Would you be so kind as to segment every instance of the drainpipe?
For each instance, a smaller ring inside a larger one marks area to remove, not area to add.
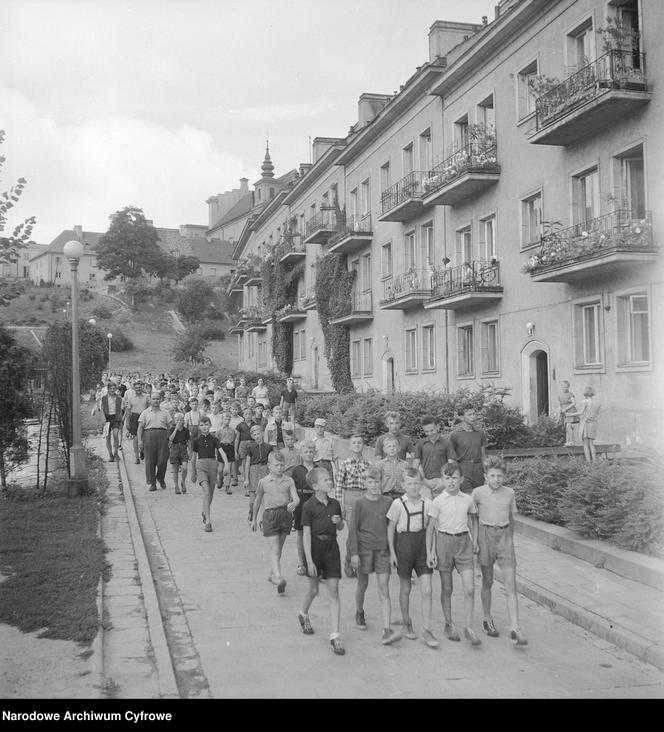
[[[446,392],[450,394],[449,360],[449,327],[448,323],[449,315],[449,311],[446,307],[445,312],[445,370]],[[446,247],[447,239],[446,235],[447,231],[446,227],[447,221],[447,206],[443,206],[443,228],[445,247],[444,257],[448,256],[447,255]]]

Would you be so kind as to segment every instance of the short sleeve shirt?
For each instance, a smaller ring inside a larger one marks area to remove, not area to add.
[[[216,458],[216,452],[220,444],[216,437],[210,434],[206,435],[199,434],[192,442],[192,449],[199,459],[205,459]]]
[[[506,526],[510,520],[510,514],[517,511],[514,492],[512,488],[503,485],[498,490],[494,490],[485,484],[475,488],[472,493],[472,498],[477,508],[480,523],[485,525],[494,526]]]
[[[270,453],[274,449],[273,446],[263,442],[259,444],[253,441],[252,441],[247,444],[246,453],[250,460],[250,465],[267,465],[268,457]]]
[[[166,411],[161,409],[154,410],[150,406],[140,414],[138,422],[143,425],[144,429],[152,429],[154,428],[167,429],[170,425],[172,421],[170,414]]]
[[[428,479],[440,477],[442,468],[449,460],[454,460],[456,456],[455,452],[448,439],[442,435],[438,435],[438,437],[434,443],[429,439],[423,439],[418,441],[415,447],[415,458],[420,460],[424,476]]]
[[[412,441],[410,437],[402,433],[395,435],[399,442],[399,449],[397,453],[397,457],[402,460],[406,460],[407,453],[412,451],[413,447]],[[383,444],[385,439],[388,435],[389,434],[380,435],[376,441],[374,455],[375,459],[381,459],[385,457],[383,450]]]
[[[272,509],[285,506],[291,501],[291,488],[295,486],[292,478],[283,475],[278,478],[270,474],[260,479],[258,486],[262,487],[264,496],[264,505],[265,509]]]
[[[414,532],[422,531],[426,527],[427,517],[431,508],[432,501],[423,497],[413,501],[405,495],[402,497],[396,498],[392,503],[386,515],[388,519],[396,522],[396,529],[397,533],[402,533],[407,531]],[[409,529],[408,512],[410,515],[410,527]]]
[[[459,492],[453,495],[444,490],[441,494],[434,499],[429,510],[429,515],[435,523],[436,530],[448,533],[461,533],[468,530],[468,513],[475,514],[477,510],[472,498],[467,494]]]
[[[468,430],[460,429],[451,433],[450,437],[450,441],[459,462],[481,462],[482,456],[482,448],[487,446],[487,438],[485,432],[481,430]]]
[[[283,399],[284,403],[288,403],[293,404],[296,400],[298,395],[295,389],[290,390],[286,389],[282,389],[281,396]]]
[[[302,526],[310,526],[312,537],[326,536],[329,537],[336,537],[337,529],[337,525],[331,521],[332,516],[336,515],[341,516],[341,505],[335,498],[328,498],[326,503],[321,502],[315,495],[304,503],[302,511]]]

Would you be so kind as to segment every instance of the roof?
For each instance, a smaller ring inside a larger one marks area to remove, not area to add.
[[[251,210],[253,203],[253,196],[250,191],[237,201],[210,229],[214,229],[225,224],[247,215]]]
[[[236,263],[232,255],[234,245],[232,242],[223,240],[215,240],[209,241],[202,239],[197,239],[192,245],[191,254],[199,259],[200,263],[211,264],[227,264],[232,265]]]
[[[31,261],[47,254],[63,254],[64,245],[71,240],[77,239],[76,231],[72,230],[65,230],[58,235],[52,242],[41,251],[31,257]],[[83,232],[82,236],[82,240],[86,248],[86,253],[92,254],[94,249],[97,247],[99,240],[103,234],[98,232]]]

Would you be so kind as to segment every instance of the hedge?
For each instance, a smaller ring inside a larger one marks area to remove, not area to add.
[[[518,509],[524,515],[570,528],[586,538],[608,541],[625,549],[646,553],[664,558],[664,498],[658,478],[664,468],[664,459],[658,457],[651,462],[637,463],[603,460],[589,462],[574,458],[541,457],[532,459],[515,461],[509,467],[509,483],[515,490]]]

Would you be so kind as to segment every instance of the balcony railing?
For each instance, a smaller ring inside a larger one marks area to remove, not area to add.
[[[424,189],[423,182],[429,174],[421,171],[413,171],[381,193],[381,200],[382,216],[385,217],[391,212],[407,203],[412,202],[420,209]]]
[[[309,288],[303,296],[299,298],[298,305],[301,309],[306,310],[311,310],[316,309],[317,302],[316,299],[315,288]]]
[[[410,305],[414,306],[431,297],[432,293],[432,282],[433,270],[421,269],[411,269],[407,272],[399,275],[384,282],[384,296],[380,303],[382,308],[404,308]]]
[[[645,54],[629,50],[612,50],[583,67],[536,99],[536,130],[539,131],[576,108],[609,90],[646,91]]]
[[[501,298],[503,289],[500,283],[499,270],[499,264],[497,260],[493,259],[489,261],[481,260],[469,261],[455,267],[438,269],[434,273],[432,279],[432,297],[425,307],[429,308],[446,307],[453,309],[476,304],[482,300]]]
[[[372,236],[372,226],[371,215],[367,213],[362,216],[358,215],[348,216],[340,229],[329,241],[330,251],[335,252],[348,252],[353,251],[357,248],[371,242]]]
[[[342,304],[339,308],[339,314],[329,321],[333,324],[340,324],[349,325],[373,319],[373,300],[371,291],[365,292],[353,292],[349,301]]]
[[[301,260],[306,254],[306,247],[299,236],[296,238],[290,239],[286,239],[285,243],[279,248],[278,255],[279,261],[284,264],[294,263]]]
[[[344,223],[344,214],[337,208],[322,209],[305,223],[305,242],[324,243],[331,236],[340,230]]]
[[[550,231],[541,238],[541,247],[539,253],[531,256],[522,270],[535,276],[539,273],[618,253],[651,253],[659,251],[653,240],[651,211],[645,211],[643,217],[638,217],[630,210],[622,209],[564,229]]]
[[[495,136],[491,134],[486,134],[477,139],[469,141],[457,149],[430,170],[423,181],[424,198],[432,197],[432,203],[453,204],[462,199],[477,192],[487,185],[496,182],[500,169],[497,159],[497,148]],[[446,197],[442,191],[450,187]],[[437,192],[441,192],[441,196],[434,196]],[[463,187],[458,189],[455,184]]]

